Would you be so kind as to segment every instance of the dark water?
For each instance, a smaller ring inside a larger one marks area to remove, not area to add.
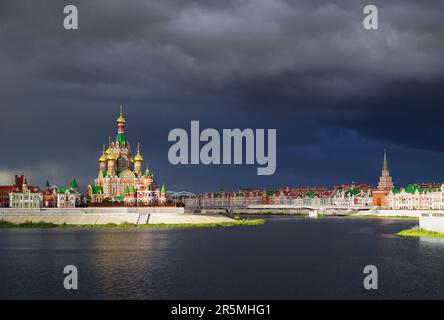
[[[403,238],[393,235],[398,231],[416,225],[418,221],[404,220],[357,219],[341,218],[309,219],[297,218],[271,218],[265,226],[251,227],[135,230],[88,229],[0,229],[0,299],[29,298],[90,299],[244,299],[387,298],[444,298],[444,239],[423,239]],[[363,267],[370,264],[377,266],[379,273],[379,290],[369,292],[363,288]],[[76,265],[79,271],[79,291],[68,291],[63,288],[63,269],[65,265]]]

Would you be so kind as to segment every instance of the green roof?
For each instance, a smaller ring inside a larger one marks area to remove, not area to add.
[[[123,143],[127,143],[126,137],[125,137],[124,133],[118,133],[116,139],[116,143],[119,143],[117,144],[122,145]]]
[[[309,191],[305,193],[305,196],[310,197],[310,198],[314,196],[315,192],[311,191]]]
[[[102,171],[102,177],[105,178],[106,178],[107,174],[107,172],[106,171]]]
[[[93,186],[91,187],[92,189],[92,194],[98,194],[99,192],[100,191],[103,195],[103,187],[101,186]]]
[[[129,189],[130,194],[131,193],[135,193],[136,192],[134,187],[132,184]]]
[[[70,190],[75,190],[75,189],[79,190],[78,184],[75,178],[73,178],[73,179],[70,186]]]
[[[46,180],[45,188],[46,186],[46,188],[50,188],[50,184],[48,180]]]
[[[347,191],[346,190],[346,195],[356,195],[360,193],[360,191],[358,189],[354,188],[352,189],[351,189]]]
[[[120,195],[119,196],[115,196],[114,199],[118,201],[120,201],[124,200],[124,196]]]
[[[414,193],[417,191],[421,193],[423,192],[423,189],[417,186],[419,185],[415,184],[411,184],[404,188],[405,192],[413,194]]]
[[[393,191],[391,192],[395,194],[400,193],[400,190],[395,188],[394,188],[390,191]]]
[[[166,194],[166,189],[165,184],[162,184],[161,193],[162,194]]]
[[[66,187],[61,187],[63,188],[58,188],[57,191],[57,193],[65,193],[67,189]]]
[[[267,196],[273,196],[274,192],[273,190],[267,190],[266,193]]]
[[[130,191],[129,190],[128,185],[126,185],[124,191],[125,194],[129,194]]]

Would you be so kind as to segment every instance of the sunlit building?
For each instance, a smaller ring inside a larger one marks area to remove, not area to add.
[[[389,170],[386,150],[384,150],[384,157],[381,176],[380,177],[377,189],[373,190],[372,195],[373,205],[378,207],[382,207],[384,208],[388,207],[388,196],[390,192],[394,187],[393,181],[390,175]]]
[[[126,121],[122,114],[122,107],[117,122],[117,134],[115,139],[110,141],[107,149],[103,148],[102,154],[99,158],[99,168],[98,175],[93,186],[88,186],[88,197],[91,203],[112,203],[119,202],[128,205],[160,205],[166,203],[166,189],[164,185],[160,189],[154,179],[154,175],[147,167],[143,172],[143,167],[144,159],[141,152],[140,144],[138,144],[136,154],[133,156],[130,144],[125,135],[125,129]]]
[[[22,184],[21,187],[15,186],[12,191],[9,195],[9,205],[11,208],[34,209],[40,208],[42,204],[42,194],[38,187],[28,187],[27,183],[27,179],[24,175],[21,180]]]

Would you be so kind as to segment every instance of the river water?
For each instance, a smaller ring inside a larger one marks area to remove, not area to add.
[[[444,298],[444,239],[405,238],[394,235],[400,230],[410,228],[418,223],[414,220],[400,220],[329,218],[313,219],[290,217],[272,217],[262,226],[207,228],[148,229],[0,229],[0,299],[30,298],[35,299],[329,299],[367,299]],[[79,290],[65,290],[63,286],[63,270],[66,265],[76,265],[79,276]],[[363,286],[365,265],[375,265],[378,269],[378,290],[365,290]]]

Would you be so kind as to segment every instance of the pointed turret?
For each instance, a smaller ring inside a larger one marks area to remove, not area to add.
[[[108,161],[107,160],[107,158],[105,149],[105,145],[103,145],[103,149],[102,154],[99,159],[99,161],[100,163]]]
[[[50,187],[50,185],[49,180],[46,180],[45,187],[47,189],[51,188]]]
[[[78,183],[77,182],[75,178],[73,178],[73,180],[71,182],[70,187],[69,189],[73,191],[79,191]]]
[[[145,175],[147,177],[152,177],[152,174],[149,169],[148,164],[146,168]]]
[[[134,163],[134,172],[139,176],[143,175],[142,174],[143,158],[140,152],[140,143],[138,143],[137,153],[134,157],[133,159]]]
[[[134,161],[137,162],[143,162],[144,159],[143,158],[140,151],[140,143],[138,143],[137,152],[137,153],[134,158]]]
[[[166,189],[165,184],[162,184],[161,190],[161,194],[166,194]]]
[[[116,120],[118,128],[118,131],[116,139],[116,143],[120,146],[127,143],[127,141],[125,135],[125,124],[126,122],[123,116],[123,108],[121,104],[120,109],[120,114],[117,120]]]
[[[383,166],[383,170],[388,170],[388,165],[387,156],[386,149],[384,149],[384,155]]]

